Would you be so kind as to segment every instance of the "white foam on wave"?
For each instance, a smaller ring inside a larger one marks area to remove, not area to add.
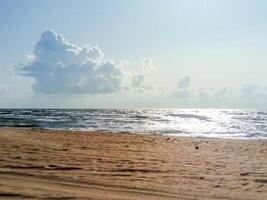
[[[146,134],[151,133],[155,133],[167,135],[194,137],[234,138],[241,139],[267,139],[267,111],[263,110],[235,110],[205,109],[152,109],[134,110],[112,109],[0,109],[0,126],[20,126],[39,127],[52,129],[85,130],[96,130],[116,132],[122,132],[141,133]]]

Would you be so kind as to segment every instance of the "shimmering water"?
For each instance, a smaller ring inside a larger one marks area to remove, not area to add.
[[[117,132],[126,132],[146,134],[149,133],[155,133],[179,136],[200,137],[230,138],[267,139],[267,110],[237,110],[205,109],[153,109],[135,110],[113,109],[0,109],[0,126],[15,127],[36,127],[52,129],[81,130],[95,130]]]

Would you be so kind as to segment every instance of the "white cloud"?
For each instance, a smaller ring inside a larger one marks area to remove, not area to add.
[[[109,93],[117,92],[122,88],[127,86],[123,86],[127,73],[124,72],[119,62],[107,61],[103,60],[104,55],[99,47],[92,47],[89,45],[82,47],[77,46],[66,41],[64,37],[52,31],[46,31],[42,33],[40,40],[36,44],[32,55],[28,55],[28,63],[20,64],[18,68],[23,76],[33,77],[35,81],[33,88],[36,93],[51,94],[86,94]],[[135,87],[138,87],[144,81],[144,75],[139,75],[139,77],[134,77],[131,84]],[[149,60],[145,60],[146,67],[150,67],[153,65]]]
[[[145,58],[142,63],[142,68],[141,72],[137,73],[132,73],[131,76],[132,74],[131,82],[131,86],[134,88],[140,87],[141,90],[149,90],[153,88],[153,86],[152,85],[148,83],[147,78],[151,73],[151,71],[155,70],[155,67],[153,65],[153,61],[151,59]]]
[[[208,98],[216,96],[216,94],[219,94],[220,93],[220,89],[216,89],[211,87],[198,87],[196,90],[196,95],[197,93],[198,97],[203,98]]]
[[[181,78],[178,83],[178,89],[176,89],[172,96],[175,98],[181,99],[188,98],[191,96],[192,96],[192,92],[190,88],[191,84],[191,78],[188,76]]]
[[[243,85],[241,89],[241,94],[245,96],[253,96],[257,95],[259,90],[259,86],[255,84],[251,84],[247,85]]]
[[[186,89],[190,87],[191,83],[191,78],[188,76],[185,77],[179,80],[178,84],[178,88],[182,89]]]
[[[226,87],[222,88],[204,87],[196,87],[193,85],[191,85],[191,78],[188,76],[185,77],[180,79],[178,83],[178,88],[174,91],[172,96],[175,98],[182,99],[188,98],[187,99],[191,98],[196,100],[213,99],[223,98],[227,96],[229,92],[227,88]]]
[[[261,85],[253,84],[246,84],[248,85],[243,85],[241,88],[241,95],[247,97],[266,97],[267,95],[267,93],[264,87],[259,86]]]
[[[132,86],[135,87],[140,87],[138,86],[142,85],[142,83],[143,83],[145,79],[144,75],[134,75],[132,79]]]
[[[180,89],[176,91],[175,91],[173,95],[174,98],[187,98],[191,96],[191,92],[188,90],[184,89]]]
[[[215,92],[214,96],[217,97],[222,97],[226,96],[228,92],[228,88],[224,87],[225,88],[219,89],[219,90]]]

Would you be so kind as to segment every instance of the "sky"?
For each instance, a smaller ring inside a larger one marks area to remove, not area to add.
[[[49,0],[45,1],[37,0],[0,0],[0,107],[5,108],[238,108],[267,109],[267,1],[261,0],[126,0]]]

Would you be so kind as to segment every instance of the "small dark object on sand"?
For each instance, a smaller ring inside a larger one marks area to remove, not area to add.
[[[195,146],[196,151],[199,147],[197,146]]]

